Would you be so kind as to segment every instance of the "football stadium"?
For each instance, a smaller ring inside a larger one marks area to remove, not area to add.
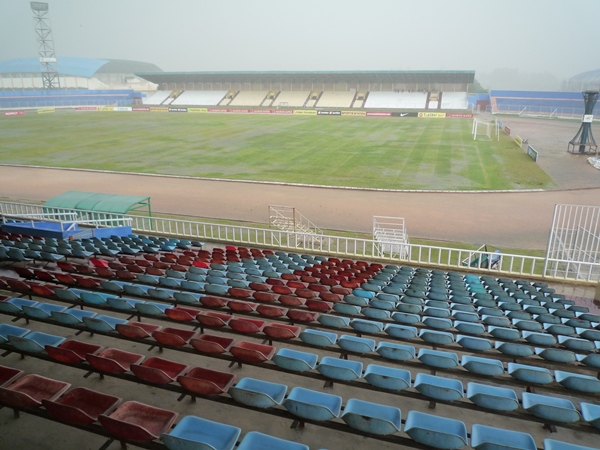
[[[600,217],[597,154],[597,71],[573,76],[566,91],[491,90],[474,94],[474,70],[293,71],[224,71],[166,72],[153,63],[118,59],[44,57],[0,60],[0,351],[0,448],[71,449],[246,450],[457,449],[585,450],[597,448],[600,426]],[[44,19],[48,4],[31,2],[37,19]]]

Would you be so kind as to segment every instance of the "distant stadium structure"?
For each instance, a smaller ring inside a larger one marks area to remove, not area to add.
[[[60,86],[64,89],[87,89],[91,90],[106,89],[131,89],[141,91],[156,90],[155,85],[134,75],[136,72],[147,71],[162,72],[159,67],[150,63],[127,60],[103,59],[72,57],[56,57],[59,70]],[[18,90],[43,89],[44,86],[38,57],[28,57],[15,59],[0,61],[0,90]]]
[[[325,71],[309,72],[271,71],[267,72],[135,72],[136,76],[158,85],[158,91],[143,102],[149,105],[200,106],[250,106],[271,107],[388,109],[467,110],[468,100],[467,93],[475,78],[475,71]]]
[[[576,75],[570,78],[567,82],[567,89],[575,91],[596,90],[600,90],[600,69],[588,71]]]

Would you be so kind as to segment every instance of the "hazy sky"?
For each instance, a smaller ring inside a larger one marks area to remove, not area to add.
[[[57,55],[115,59],[129,59],[154,63],[165,71],[324,70],[474,70],[485,73],[501,68],[514,68],[525,72],[548,73],[563,79],[584,71],[600,69],[600,32],[600,0],[216,0],[48,0]],[[38,55],[29,0],[0,0],[0,60]]]

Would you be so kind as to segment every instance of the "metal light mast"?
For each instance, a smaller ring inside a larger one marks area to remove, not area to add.
[[[48,14],[49,8],[48,3],[38,2],[30,2],[31,9],[34,15],[35,29],[39,46],[38,52],[44,89],[60,89],[60,81],[58,72],[58,68],[54,45],[50,20]]]
[[[585,91],[581,93],[583,94],[585,108],[581,126],[575,137],[569,142],[568,149],[569,153],[597,153],[598,147],[592,133],[591,125],[593,121],[593,113],[595,105],[599,95],[599,91]]]

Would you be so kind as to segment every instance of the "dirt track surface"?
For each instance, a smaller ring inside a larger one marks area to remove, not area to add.
[[[578,121],[564,121],[500,117],[512,130],[512,135],[519,134],[540,152],[539,165],[556,181],[556,190],[541,192],[466,193],[369,191],[352,189],[337,189],[154,176],[7,166],[0,166],[0,197],[18,200],[43,201],[69,190],[76,190],[131,195],[150,196],[153,211],[169,214],[268,223],[268,205],[292,206],[318,226],[327,229],[371,232],[373,216],[404,217],[409,237],[414,237],[506,247],[541,249],[546,247],[555,204],[600,205],[600,171],[590,166],[585,155],[574,155],[566,152],[568,142],[576,133],[580,125]]]

